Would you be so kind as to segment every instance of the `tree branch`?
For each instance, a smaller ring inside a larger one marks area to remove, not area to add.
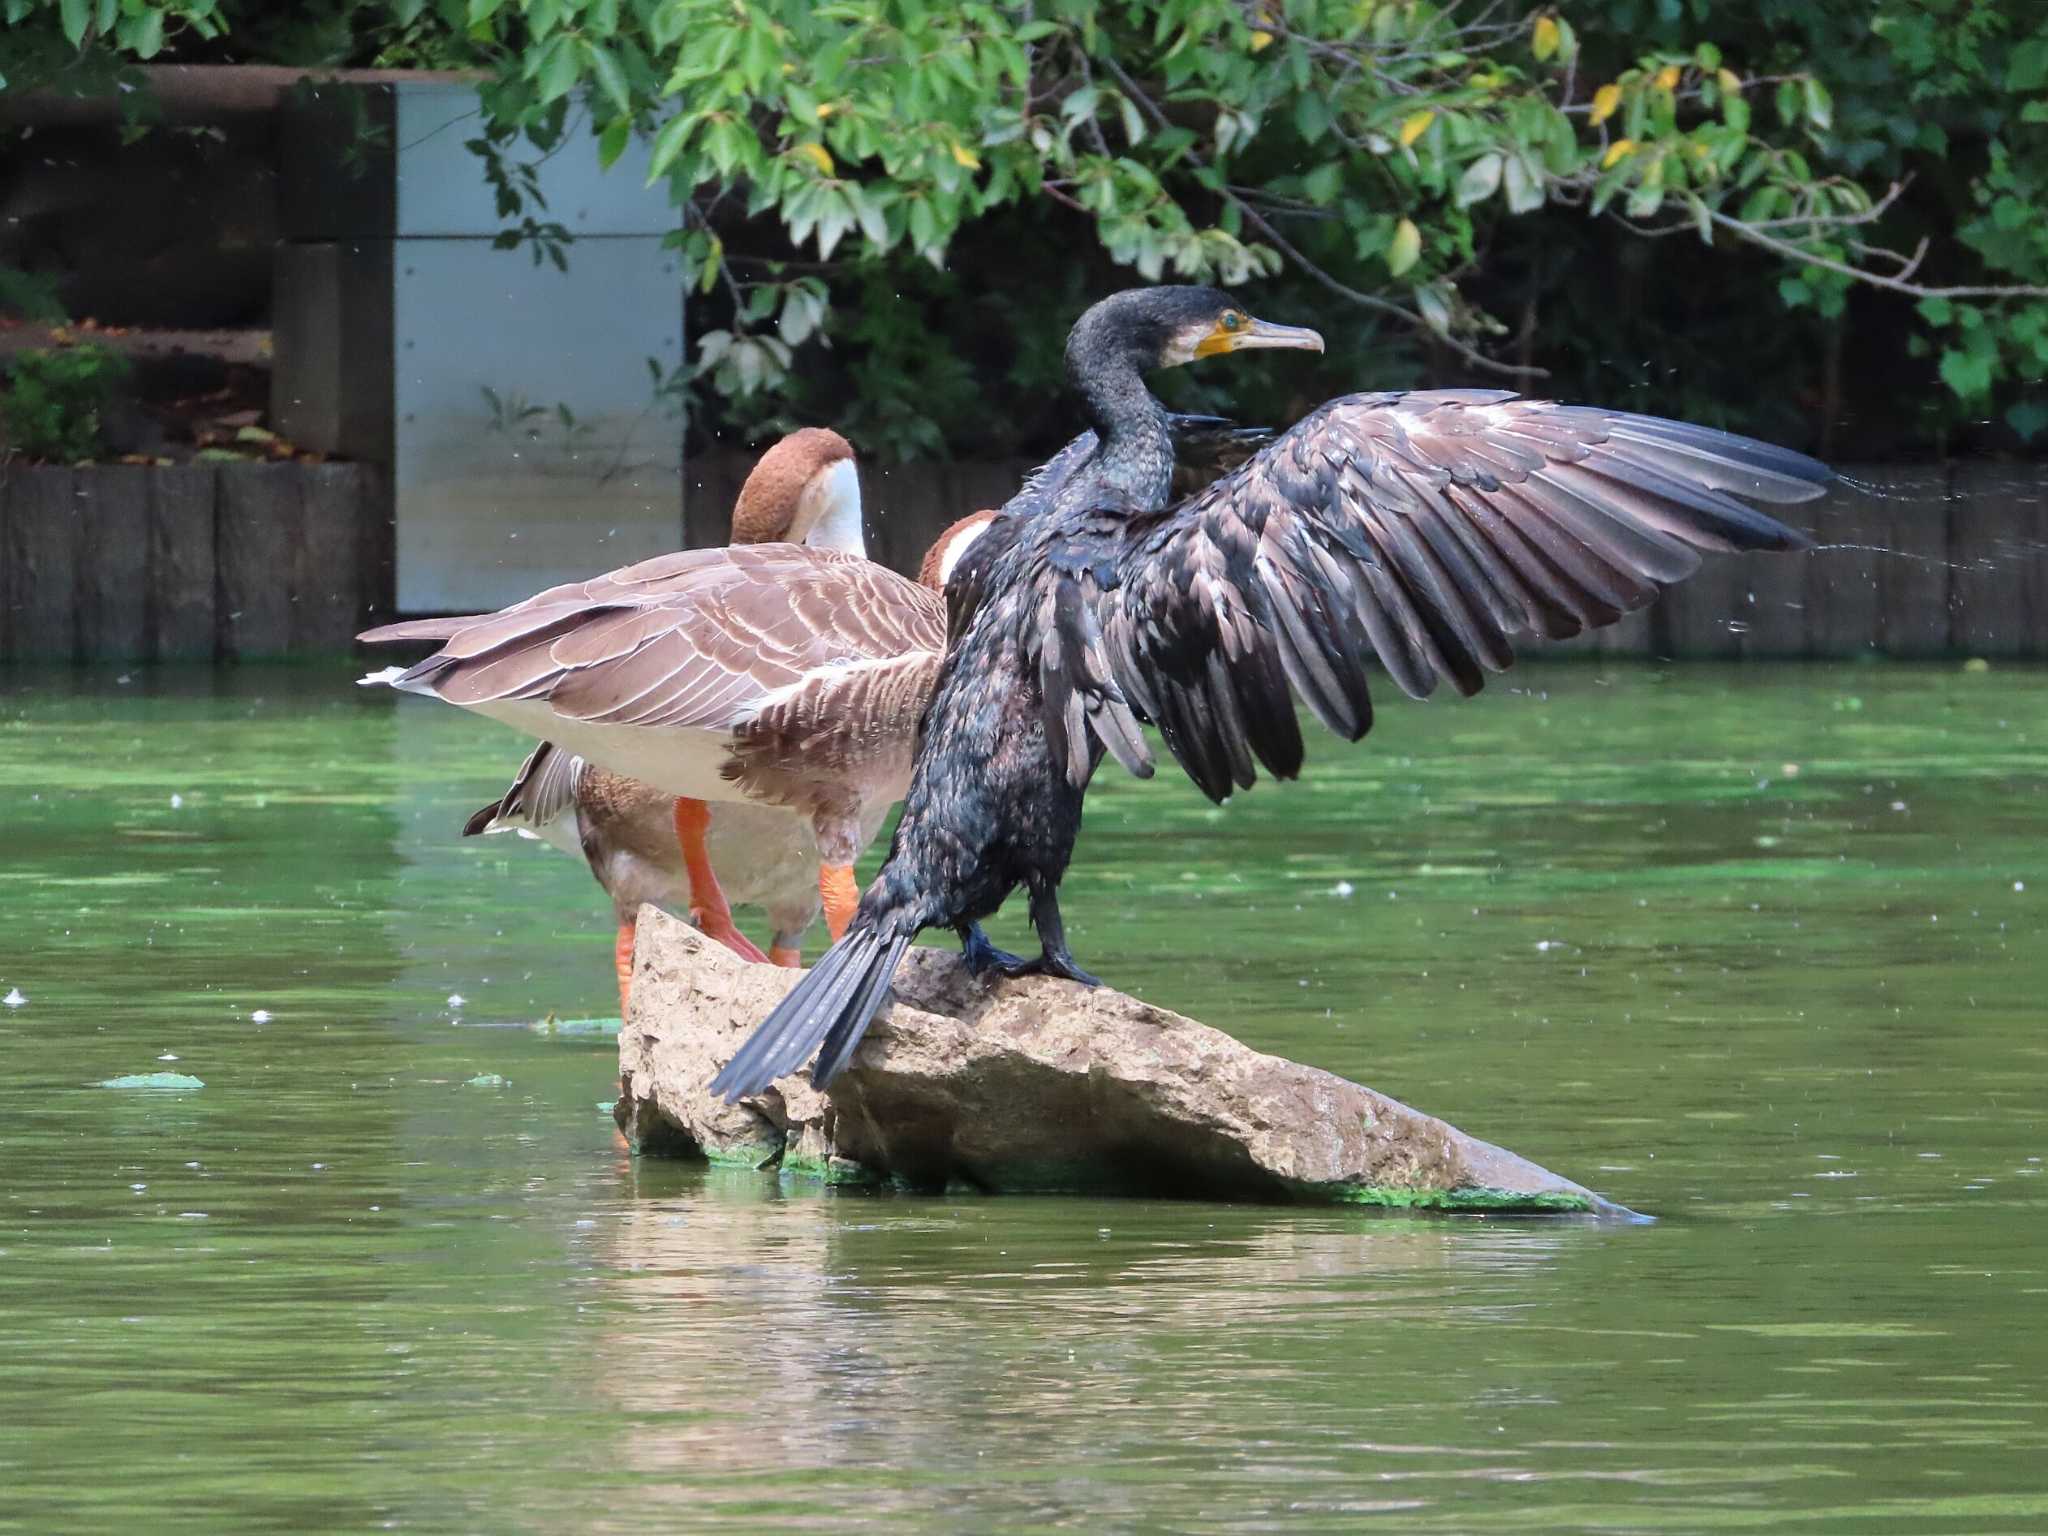
[[[1393,317],[1444,342],[1473,367],[1508,378],[1547,378],[1547,370],[1500,362],[1464,342],[1435,328],[1419,313],[1393,301],[1352,288],[1322,269],[1291,243],[1246,199],[1226,186],[1219,194],[1304,273],[1330,292],[1362,308]],[[1156,125],[1164,126],[1167,120],[1159,107],[1114,58],[1104,58],[1101,62],[1132,100],[1138,103]],[[1191,154],[1190,161],[1206,166],[1207,162]]]
[[[1725,229],[1735,237],[1801,263],[1836,272],[1866,284],[1920,298],[2048,298],[2048,286],[2028,285],[1964,285],[1935,287],[1912,281],[1905,277],[1879,273],[1811,251],[1709,207],[1706,215],[1715,227]],[[1918,268],[1918,253],[1905,269],[1909,272]]]

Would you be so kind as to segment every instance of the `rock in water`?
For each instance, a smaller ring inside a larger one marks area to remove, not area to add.
[[[896,977],[893,1001],[878,1017],[849,1067],[821,1094],[796,1074],[736,1107],[709,1095],[709,1080],[795,981],[793,971],[743,962],[681,921],[648,907],[639,922],[630,1010],[621,1033],[618,1123],[643,1151],[697,1153],[717,1163],[781,1169],[838,1183],[890,1182],[917,1188],[1146,1194],[1472,1211],[1632,1215],[1582,1187],[1356,1083],[1250,1048],[1218,1030],[1115,991],[1047,978],[977,983],[951,951],[913,947]]]

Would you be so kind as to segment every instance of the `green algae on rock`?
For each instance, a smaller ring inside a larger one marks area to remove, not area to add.
[[[794,981],[790,971],[744,964],[686,924],[647,908],[640,919],[630,1011],[620,1035],[621,1092],[615,1117],[640,1151],[701,1156],[717,1165],[761,1168],[831,1184],[1012,1192],[1144,1195],[1347,1205],[1417,1211],[1634,1216],[1583,1187],[1377,1092],[1315,1068],[1256,1051],[1218,1030],[1112,990],[1039,977],[984,986],[948,951],[914,948],[897,978],[894,998],[849,1067],[823,1095],[797,1074],[737,1106],[714,1099],[706,1089],[717,1068]]]

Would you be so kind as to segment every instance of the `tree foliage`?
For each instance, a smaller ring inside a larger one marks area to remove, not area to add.
[[[0,0],[54,75],[71,57],[267,56],[305,63],[462,63],[485,69],[483,151],[527,234],[545,243],[559,229],[522,204],[519,156],[550,151],[585,113],[608,164],[642,135],[680,213],[674,239],[718,323],[697,330],[694,370],[714,395],[814,408],[820,375],[852,394],[867,437],[900,452],[937,452],[953,434],[946,412],[989,371],[974,328],[991,317],[962,286],[981,276],[1008,293],[1006,374],[1021,394],[1044,383],[1057,355],[1023,341],[1050,274],[1115,266],[1145,278],[1282,285],[1398,372],[1432,356],[1477,376],[1586,378],[1618,317],[1594,273],[1623,246],[1654,252],[1657,272],[1697,274],[1702,290],[1740,285],[1757,347],[1824,335],[1859,291],[1918,306],[1904,323],[1964,420],[1998,407],[2023,436],[2048,423],[2034,392],[2048,363],[2048,221],[2033,215],[2048,187],[2048,12],[1963,0],[1589,0],[1567,6],[1423,0],[968,0],[325,0],[279,20],[254,0]],[[877,313],[908,296],[949,324],[889,327]],[[820,357],[833,340],[859,346],[852,362]],[[1560,269],[1551,248],[1591,253]]]

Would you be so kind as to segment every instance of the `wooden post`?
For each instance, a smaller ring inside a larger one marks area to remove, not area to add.
[[[292,568],[291,619],[288,647],[295,654],[341,654],[350,649],[355,634],[365,627],[370,600],[360,519],[369,511],[365,467],[352,464],[291,465],[299,485],[301,521]]]
[[[219,573],[221,655],[233,659],[282,656],[290,650],[293,632],[295,548],[303,541],[302,481],[293,465],[249,465],[224,466],[220,478],[217,550]]]
[[[149,656],[149,468],[138,465],[97,466],[77,476],[76,489],[82,542],[78,573],[79,617],[79,650],[82,660],[140,660]]]
[[[1657,606],[1658,617],[1653,623],[1659,654],[1681,659],[1733,659],[1741,654],[1744,629],[1754,620],[1753,585],[1739,558],[1709,554],[1694,575],[1668,590]]]
[[[210,463],[162,467],[148,471],[149,654],[156,660],[212,660],[217,653],[216,472]]]
[[[1978,657],[2048,656],[2048,471],[2037,465],[1974,463],[1957,466],[1950,516],[1950,610],[1952,641],[1956,650]]]
[[[0,617],[5,619],[6,653],[14,659],[76,659],[80,653],[78,617],[78,577],[80,524],[73,469],[23,466],[5,470],[5,519],[0,525]]]
[[[1808,608],[1809,567],[1814,557],[1809,553],[1755,553],[1736,558],[1732,563],[1747,600],[1746,622],[1738,637],[1738,650],[1742,657],[1768,659],[1804,657],[1812,654]]]
[[[1826,658],[1845,658],[1879,653],[1883,642],[1878,547],[1886,532],[1873,515],[1874,502],[1839,482],[1825,498],[1802,509],[1804,526],[1813,534],[1818,549],[1807,561],[1805,598],[1811,654]],[[1870,483],[1897,471],[1888,466],[1852,466],[1841,471],[1849,479]]]
[[[1903,658],[1941,656],[1951,654],[1948,477],[1946,469],[1887,466],[1870,473],[1871,492],[1856,492],[1862,511],[1863,542],[1877,546],[1875,570],[1882,651],[1889,656]]]

